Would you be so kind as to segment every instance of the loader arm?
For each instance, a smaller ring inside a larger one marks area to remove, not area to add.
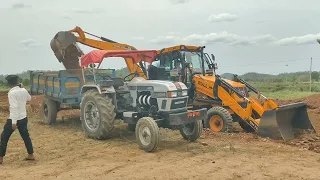
[[[64,64],[72,63],[74,64],[69,66],[69,67],[74,68],[74,67],[81,68],[75,64],[76,62],[77,63],[74,57],[80,55],[76,55],[81,51],[78,46],[77,49],[78,52],[74,51],[70,52],[66,52],[68,48],[72,46],[76,46],[75,43],[77,42],[87,46],[101,50],[138,50],[134,47],[129,45],[116,42],[111,40],[104,37],[101,37],[84,31],[79,27],[78,26],[73,29],[65,32],[58,32],[61,33],[65,33],[61,35],[61,37],[63,36],[68,37],[66,36],[71,36],[71,34],[76,38],[75,42],[71,41],[66,42],[68,41],[62,42],[65,40],[61,39],[58,39],[57,36],[58,34],[56,35],[51,43],[51,47],[52,49],[55,53],[58,59]],[[132,59],[130,58],[124,58],[128,69],[129,73],[134,73],[136,72],[140,74],[140,77],[142,77],[146,79],[146,73],[142,65],[141,68],[138,64],[134,63]],[[85,34],[88,34],[99,39],[99,40],[87,38]],[[57,52],[62,54],[57,56]],[[78,36],[73,35],[77,33]],[[79,54],[83,55],[83,53]],[[68,69],[67,66],[66,69]],[[58,44],[60,45],[55,45]],[[59,59],[58,56],[60,57]]]

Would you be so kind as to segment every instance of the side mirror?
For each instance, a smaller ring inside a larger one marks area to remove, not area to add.
[[[211,57],[213,61],[215,61],[215,57],[212,53],[211,56]]]
[[[213,63],[213,67],[214,69],[218,69],[218,67],[217,63]]]

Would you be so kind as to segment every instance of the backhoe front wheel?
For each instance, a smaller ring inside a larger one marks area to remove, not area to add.
[[[192,123],[187,124],[183,127],[179,129],[181,134],[184,139],[192,142],[196,141],[201,135],[203,131],[203,127],[202,120],[199,120]]]
[[[105,139],[109,137],[114,127],[116,113],[115,112],[115,107],[112,102],[112,99],[108,97],[109,96],[104,97],[96,91],[94,90],[89,90],[84,94],[81,105],[81,120],[82,126],[85,132],[88,136],[88,137],[98,139]]]
[[[145,151],[148,152],[150,152],[155,151],[159,144],[160,139],[159,128],[157,124],[152,117],[144,117],[140,119],[139,119],[136,125],[135,135],[138,142],[140,148]]]
[[[231,132],[232,130],[232,126],[233,120],[231,115],[228,111],[228,110],[222,107],[211,107],[213,108],[209,109],[207,113],[207,117],[205,121],[205,128],[209,128],[211,131],[216,132]]]

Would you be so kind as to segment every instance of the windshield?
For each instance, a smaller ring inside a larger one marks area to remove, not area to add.
[[[202,71],[202,66],[201,53],[199,52],[181,51],[177,51],[170,53],[166,54],[163,56],[164,60],[164,66],[167,72],[168,71],[172,70],[175,66],[175,63],[180,61],[180,55],[176,52],[184,53],[185,55],[185,61],[192,64],[194,71],[194,72],[198,72],[201,73]],[[160,67],[160,61],[159,57],[151,64],[156,67]],[[207,70],[209,69],[207,62],[207,58],[204,54],[203,58],[204,58],[205,65],[204,69]]]
[[[191,63],[194,70],[194,72],[196,72],[201,73],[202,71],[202,66],[201,53],[199,52],[190,52],[184,51],[186,59],[186,62]],[[207,70],[209,69],[206,59],[208,57],[204,56],[203,55],[204,61],[204,69]]]

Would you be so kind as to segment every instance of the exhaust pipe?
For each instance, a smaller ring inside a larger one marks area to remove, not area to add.
[[[284,141],[288,141],[293,139],[304,130],[316,131],[310,121],[307,111],[307,107],[305,103],[295,103],[281,106],[277,109],[264,112],[260,120],[258,134],[263,137],[268,137],[272,139],[283,139]]]
[[[79,61],[79,57],[84,54],[80,49],[76,43],[77,42],[77,38],[73,33],[66,31],[59,31],[50,42],[50,46],[55,55],[59,62],[63,64],[66,69],[80,69]]]

